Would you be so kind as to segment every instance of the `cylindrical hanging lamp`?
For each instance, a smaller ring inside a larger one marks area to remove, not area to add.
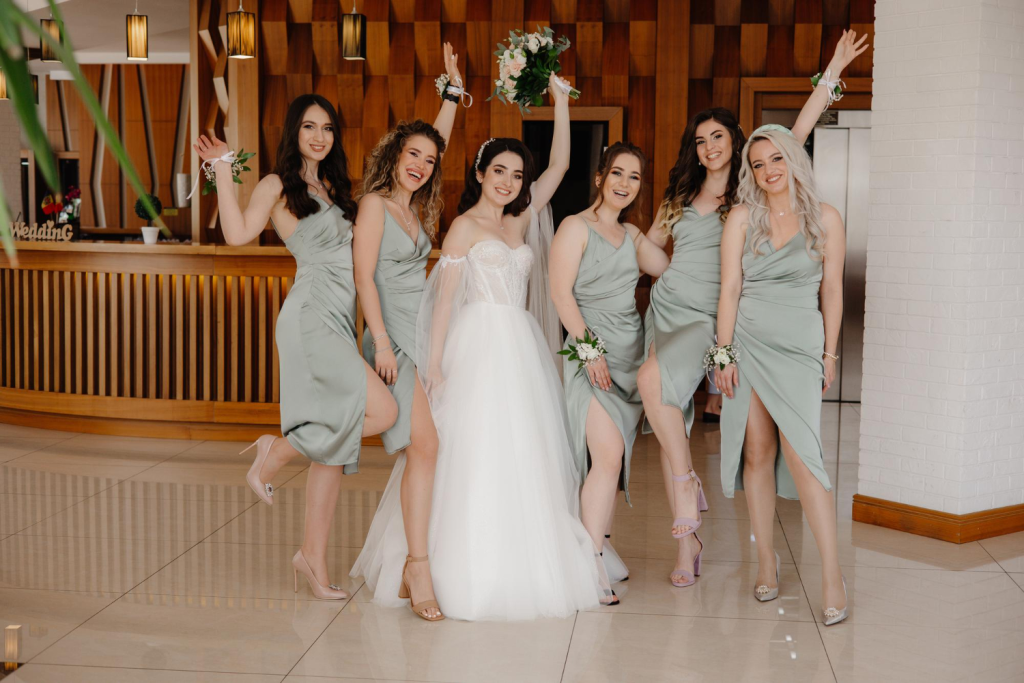
[[[63,46],[63,35],[56,20],[52,18],[40,20],[40,25],[43,32],[51,36],[54,40],[60,42]],[[56,52],[49,43],[41,38],[40,41],[41,57],[41,61],[46,62],[61,62]]]
[[[356,13],[355,1],[353,0],[353,12],[342,16],[342,57],[347,60],[366,60],[366,16]]]
[[[148,16],[138,14],[138,6],[136,2],[135,14],[126,15],[126,29],[127,61],[148,61]]]
[[[255,13],[245,12],[240,0],[238,11],[227,13],[228,58],[249,59],[255,57]]]
[[[6,76],[3,70],[0,68],[0,100],[8,100]]]

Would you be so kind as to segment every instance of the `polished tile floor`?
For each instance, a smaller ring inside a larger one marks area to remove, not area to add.
[[[243,480],[249,461],[237,444],[100,437],[0,425],[0,625],[5,627],[3,683],[126,682],[183,683],[418,681],[612,682],[746,681],[1024,681],[1024,533],[958,546],[851,522],[851,499],[857,484],[858,407],[826,405],[823,427],[828,469],[837,491],[841,559],[850,593],[851,618],[829,630],[819,625],[821,560],[798,503],[779,501],[775,543],[783,562],[780,600],[762,605],[751,597],[756,568],[744,499],[721,496],[717,429],[698,424],[693,442],[696,468],[706,484],[711,509],[704,518],[705,568],[695,587],[675,590],[668,583],[674,549],[655,441],[645,436],[634,451],[632,508],[619,504],[611,540],[632,570],[630,580],[617,587],[623,603],[566,619],[514,624],[424,623],[406,610],[380,609],[361,582],[347,579],[390,471],[391,460],[378,449],[367,449],[361,474],[345,479],[329,549],[334,580],[355,593],[348,603],[315,602],[304,584],[294,594],[289,560],[301,538],[306,467],[297,461],[278,475],[274,507],[260,505]]]

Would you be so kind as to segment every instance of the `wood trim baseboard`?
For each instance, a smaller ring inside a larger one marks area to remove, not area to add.
[[[0,407],[0,423],[59,431],[104,435],[195,440],[238,441],[252,441],[266,433],[281,434],[277,424],[271,425],[247,424],[220,422],[182,422],[117,418],[107,418],[84,415],[42,413],[18,409]],[[382,440],[378,435],[362,439],[362,446],[382,446]]]
[[[1024,531],[1024,505],[1011,506],[962,515],[957,515],[861,495],[856,493],[853,498],[853,520],[958,544],[966,543],[1016,532]]]

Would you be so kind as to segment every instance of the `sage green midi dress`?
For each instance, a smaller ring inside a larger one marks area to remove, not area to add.
[[[589,468],[587,453],[586,420],[592,397],[596,398],[615,424],[621,434],[625,445],[622,480],[627,502],[631,455],[642,412],[642,404],[637,385],[637,374],[643,359],[644,334],[642,321],[636,307],[635,291],[640,274],[635,247],[627,232],[622,243],[616,248],[587,224],[588,238],[573,289],[578,307],[588,328],[605,342],[607,351],[605,356],[612,382],[611,391],[605,391],[591,385],[586,371],[577,373],[578,363],[563,356],[563,378],[571,445],[582,481]],[[563,348],[568,348],[568,338]]]
[[[416,374],[414,363],[416,320],[425,283],[428,259],[431,249],[431,240],[418,224],[416,244],[393,216],[385,209],[384,227],[374,277],[386,330],[397,362],[397,377],[394,385],[389,386],[398,406],[398,416],[393,426],[381,434],[386,451],[393,454],[407,447],[411,440],[411,417]],[[363,354],[367,362],[374,368],[374,348],[372,334],[367,326],[363,338]]]
[[[682,411],[688,437],[694,420],[694,394],[707,375],[702,361],[708,348],[714,344],[718,303],[721,283],[720,268],[720,249],[723,224],[717,209],[703,216],[691,206],[687,206],[680,219],[672,226],[673,254],[669,267],[652,288],[645,324],[646,334],[644,349],[645,360],[653,341],[660,372],[663,404],[673,406]]]
[[[742,487],[743,445],[752,391],[756,392],[780,431],[789,440],[798,455],[826,490],[832,489],[823,464],[820,428],[823,379],[824,326],[819,307],[819,289],[823,271],[822,262],[808,256],[804,234],[798,233],[777,251],[767,242],[762,247],[762,256],[751,253],[749,228],[742,258],[743,282],[735,326],[734,341],[739,343],[738,382],[732,399],[724,398],[721,422],[721,468],[723,491],[729,498]],[[796,488],[779,446],[775,466],[777,495],[798,500]]]
[[[296,276],[279,314],[275,330],[280,370],[280,405],[282,433],[297,450],[312,461],[326,465],[343,466],[345,475],[357,472],[366,402],[366,371],[356,340],[356,293],[353,276],[352,225],[340,208],[313,194],[320,207],[319,212],[301,219],[293,233],[283,242],[296,259]]]

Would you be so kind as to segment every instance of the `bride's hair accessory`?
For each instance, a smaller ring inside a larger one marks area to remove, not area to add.
[[[756,136],[760,133],[775,131],[782,132],[792,136],[792,131],[784,126],[777,124],[765,124],[755,129],[750,137],[752,138]]]
[[[557,354],[568,356],[569,361],[578,361],[577,375],[584,371],[586,366],[594,363],[606,354],[606,344],[595,332],[592,337],[590,329],[585,329],[584,338],[575,338],[575,344],[569,342],[568,348],[560,350]]]
[[[444,100],[452,101],[457,104],[461,102],[467,108],[471,107],[474,99],[466,90],[461,79],[457,77],[453,84],[447,72],[438,77],[435,81],[435,86],[440,97]]]
[[[475,170],[480,170],[480,164],[483,153],[487,145],[488,145],[496,139],[494,138],[490,138],[482,144],[477,153],[475,162],[474,167]]]
[[[241,172],[252,170],[244,163],[256,154],[252,153],[245,153],[243,148],[237,155],[232,149],[217,159],[204,160],[200,166],[207,180],[201,194],[205,195],[212,191],[216,193],[216,182],[215,165],[220,162],[224,162],[230,165],[233,179],[235,183],[242,184],[240,177]],[[198,186],[200,180],[198,174],[187,199],[191,198]]]
[[[825,109],[842,99],[843,95],[843,88],[845,84],[841,79],[831,80],[831,69],[826,69],[825,74],[819,73],[811,77],[812,88],[821,85],[825,85],[828,96],[828,102]]]

